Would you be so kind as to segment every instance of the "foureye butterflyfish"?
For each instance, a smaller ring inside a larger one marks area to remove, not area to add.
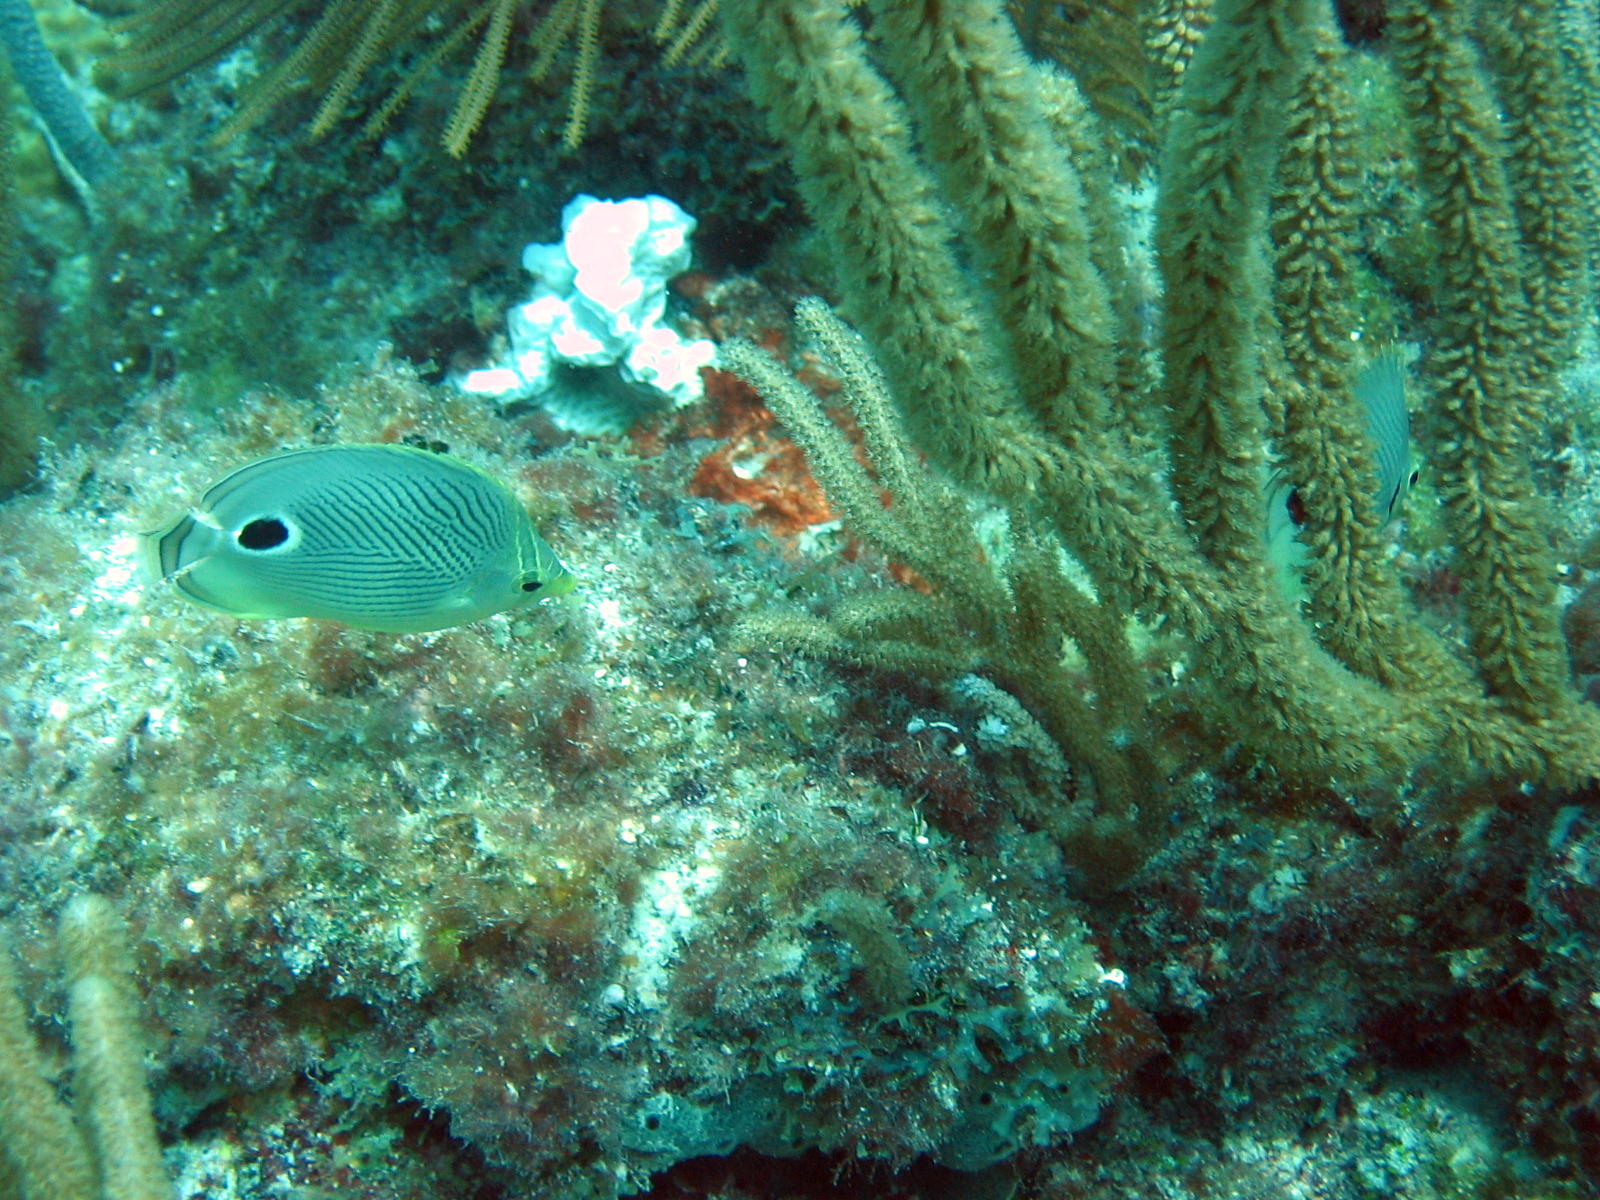
[[[1353,392],[1363,411],[1366,430],[1372,442],[1377,476],[1369,499],[1382,523],[1394,519],[1417,476],[1412,461],[1405,387],[1405,355],[1401,346],[1391,344],[1379,350],[1355,377]],[[1285,581],[1290,595],[1299,595],[1298,573],[1305,565],[1309,554],[1296,535],[1306,519],[1296,487],[1287,474],[1280,470],[1273,473],[1266,486],[1268,558]]]
[[[288,451],[257,460],[234,470],[206,491],[195,508],[161,529],[140,536],[140,554],[149,577],[164,580],[195,602],[235,616],[255,618],[316,617],[376,631],[423,632],[458,625],[573,590],[575,580],[536,531],[521,503],[505,484],[454,457],[401,445],[348,443]]]

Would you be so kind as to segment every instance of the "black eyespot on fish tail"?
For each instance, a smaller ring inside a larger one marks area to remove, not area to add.
[[[236,536],[237,543],[242,549],[260,551],[273,549],[282,545],[288,540],[290,531],[286,523],[281,519],[274,517],[264,517],[250,521],[239,530]]]
[[[1304,528],[1308,519],[1308,514],[1298,488],[1290,490],[1286,503],[1289,516],[1294,525],[1299,528]]]

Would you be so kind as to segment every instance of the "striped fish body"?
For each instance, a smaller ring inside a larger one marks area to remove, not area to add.
[[[1379,469],[1369,498],[1382,522],[1388,522],[1399,511],[1417,476],[1411,465],[1411,419],[1405,407],[1405,355],[1399,346],[1385,346],[1355,376],[1355,394],[1366,420],[1366,433],[1373,441],[1373,463]],[[1306,549],[1297,538],[1306,520],[1294,482],[1282,468],[1267,476],[1267,555],[1272,562],[1298,569],[1306,564]]]
[[[1364,408],[1368,432],[1373,440],[1378,477],[1374,499],[1380,519],[1386,522],[1395,515],[1414,481],[1415,473],[1412,468],[1408,413],[1405,394],[1405,360],[1400,346],[1390,345],[1379,351],[1357,378],[1354,392]]]
[[[1381,522],[1388,523],[1398,512],[1417,477],[1412,462],[1406,393],[1405,358],[1402,348],[1394,344],[1380,349],[1356,376],[1353,391],[1364,412],[1366,430],[1372,442],[1377,473],[1369,499]],[[1295,483],[1284,469],[1272,471],[1266,482],[1267,520],[1267,555],[1282,579],[1293,580],[1285,590],[1294,597],[1302,591],[1297,573],[1307,564],[1308,551],[1297,535],[1306,521]]]
[[[146,574],[166,580],[190,600],[232,615],[255,618],[315,617],[382,632],[422,632],[454,626],[572,590],[574,579],[535,530],[516,496],[496,479],[452,457],[399,445],[355,444],[298,449],[257,460],[232,472],[208,490],[195,508],[171,524],[140,538]]]

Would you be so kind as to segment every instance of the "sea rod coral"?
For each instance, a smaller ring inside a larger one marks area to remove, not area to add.
[[[1390,563],[1378,516],[1362,505],[1375,466],[1350,383],[1359,369],[1354,294],[1363,254],[1350,56],[1319,0],[1222,0],[1170,108],[1156,172],[1153,245],[1160,317],[1152,323],[1132,263],[1140,251],[1112,200],[1110,153],[1074,80],[1026,58],[998,3],[871,2],[871,37],[845,0],[727,0],[726,29],[778,137],[789,145],[811,215],[834,246],[845,313],[860,326],[872,360],[831,317],[810,315],[855,398],[871,467],[863,467],[819,406],[751,345],[729,357],[785,418],[858,531],[928,579],[935,595],[872,596],[819,621],[784,616],[753,623],[784,643],[872,665],[986,674],[1021,697],[1094,779],[1099,830],[1150,826],[1177,772],[1242,748],[1242,760],[1294,785],[1355,788],[1397,781],[1425,764],[1446,778],[1572,784],[1600,768],[1600,726],[1571,691],[1555,621],[1555,554],[1529,463],[1587,291],[1584,236],[1553,216],[1575,203],[1578,170],[1557,3],[1520,5],[1490,53],[1469,38],[1470,4],[1406,2],[1390,5],[1392,56],[1435,270],[1402,330],[1419,339],[1429,456],[1464,597],[1460,633],[1422,621]],[[1264,552],[1261,489],[1269,447],[1297,486],[1310,556],[1304,606],[1274,586]],[[1131,617],[1179,631],[1184,680],[1157,690],[1135,673]],[[972,496],[1000,506],[1010,533],[995,554],[951,512]]]

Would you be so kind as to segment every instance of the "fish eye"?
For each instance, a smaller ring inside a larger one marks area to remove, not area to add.
[[[1413,470],[1410,474],[1408,484],[1413,486],[1418,482],[1420,475],[1420,470]]]
[[[239,529],[235,536],[238,545],[245,550],[261,551],[273,549],[281,546],[288,541],[290,534],[289,526],[281,519],[276,517],[263,517],[252,520]]]
[[[530,593],[538,591],[542,586],[542,582],[535,579],[530,579],[522,582],[520,586],[521,590],[526,593]]]

